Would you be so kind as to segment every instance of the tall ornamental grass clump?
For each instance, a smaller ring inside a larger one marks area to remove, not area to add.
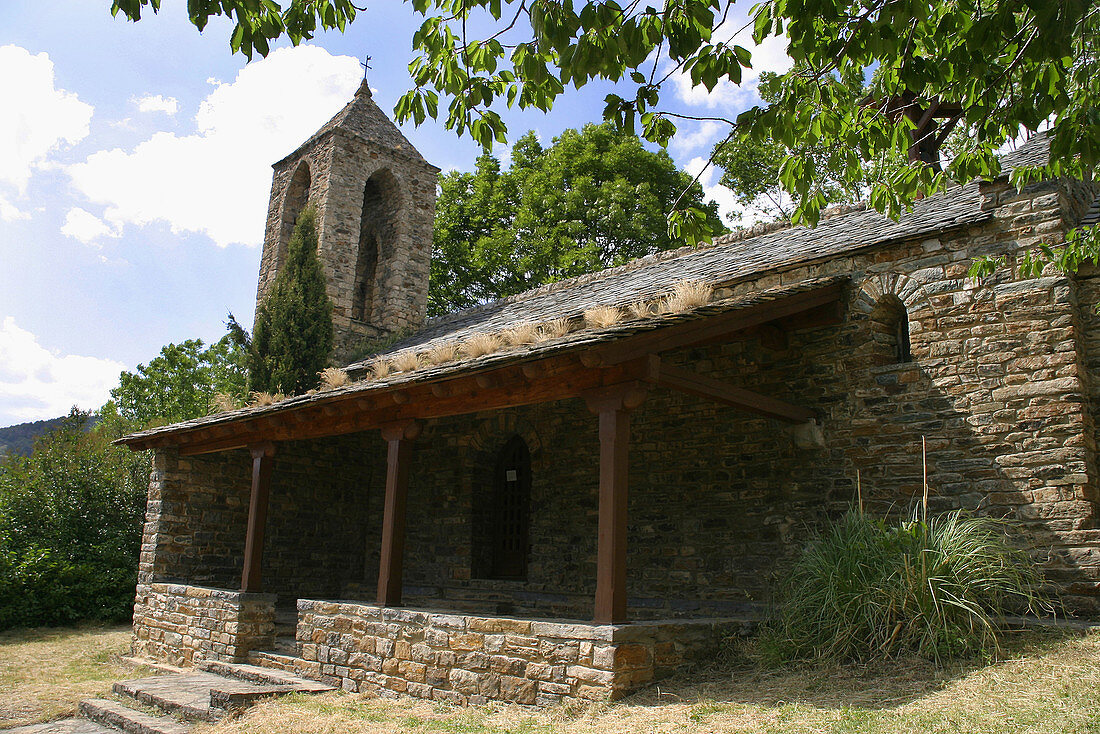
[[[922,520],[918,518],[892,525],[854,509],[830,525],[807,546],[780,590],[777,616],[765,627],[761,640],[762,653],[775,662],[814,659],[854,661],[913,654],[935,660],[996,650],[1003,615],[1047,608],[1036,593],[1039,577],[1027,554],[1009,545],[1005,521],[969,516],[957,511]]]

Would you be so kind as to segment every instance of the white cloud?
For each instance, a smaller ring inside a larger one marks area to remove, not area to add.
[[[161,112],[171,116],[176,114],[179,109],[179,104],[177,99],[173,97],[165,97],[161,95],[145,95],[139,98],[137,97],[132,98],[132,102],[137,105],[139,111],[145,113]]]
[[[362,77],[358,61],[350,56],[333,56],[319,47],[282,48],[242,69],[232,83],[218,83],[202,103],[195,118],[197,133],[183,136],[161,131],[132,150],[116,149],[94,153],[84,162],[70,167],[69,172],[77,188],[92,201],[106,206],[105,219],[114,226],[167,222],[174,233],[202,232],[223,248],[236,243],[261,244],[271,178],[270,165],[293,150],[350,100]]]
[[[718,205],[720,215],[727,224],[739,224],[744,223],[739,220],[743,210],[741,206],[736,203],[733,193],[728,189],[718,184],[721,174],[719,169],[713,164],[708,165],[708,158],[700,156],[692,159],[685,165],[684,170],[693,178],[698,177],[698,181],[703,188],[705,199],[715,201]]]
[[[76,95],[56,88],[53,63],[46,53],[33,54],[18,45],[0,46],[0,100],[5,100],[0,106],[0,183],[12,186],[22,195],[35,168],[42,167],[49,155],[65,145],[73,145],[88,136],[93,106],[80,101]]]
[[[789,70],[793,63],[786,51],[788,41],[785,36],[771,36],[758,45],[753,42],[751,27],[734,33],[734,28],[745,21],[730,21],[714,30],[714,39],[723,39],[733,33],[731,43],[743,46],[752,53],[752,69],[744,69],[741,84],[736,85],[726,79],[720,80],[713,90],[708,91],[704,85],[693,85],[689,73],[677,72],[671,76],[677,97],[686,104],[711,108],[740,109],[749,107],[758,102],[757,89],[760,74],[767,72],[782,74]]]
[[[20,210],[11,202],[2,196],[0,196],[0,220],[10,222],[20,219],[28,219],[30,215]]]
[[[697,124],[694,130],[689,132],[691,122],[678,122],[678,131],[676,135],[670,142],[670,146],[677,154],[682,155],[704,147],[710,149],[722,133],[728,133],[730,127],[714,121],[703,121]]]
[[[93,214],[81,208],[71,208],[67,214],[65,222],[61,228],[61,233],[87,244],[92,243],[96,240],[105,237],[117,238],[121,235],[118,229],[109,225]]]
[[[715,201],[718,205],[720,215],[727,224],[733,226],[750,226],[761,221],[770,221],[772,217],[754,207],[747,207],[738,203],[732,191],[719,183],[722,173],[721,169],[713,164],[708,165],[708,158],[700,156],[692,159],[685,165],[684,170],[693,178],[697,176],[706,198]],[[786,206],[791,201],[784,193],[782,201]]]
[[[73,355],[58,355],[41,346],[33,334],[18,327],[13,317],[6,317],[0,325],[0,414],[4,420],[22,421],[48,418],[66,414],[73,405],[86,409],[98,409],[109,397],[109,392],[118,382],[119,373],[126,368],[122,363],[107,359]]]

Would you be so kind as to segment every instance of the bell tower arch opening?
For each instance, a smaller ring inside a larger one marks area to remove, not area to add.
[[[363,322],[381,323],[383,319],[381,312],[383,297],[387,289],[385,264],[392,261],[399,233],[399,215],[402,204],[402,197],[398,181],[389,169],[380,169],[369,177],[364,186],[351,314],[352,319]]]
[[[292,232],[299,215],[308,202],[312,178],[309,163],[305,160],[301,160],[293,174],[284,194],[280,224],[277,258],[277,262],[281,265],[285,260],[287,250]]]

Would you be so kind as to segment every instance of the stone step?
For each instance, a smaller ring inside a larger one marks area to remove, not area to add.
[[[166,716],[154,716],[130,708],[119,702],[103,699],[88,699],[81,702],[79,708],[81,715],[92,722],[131,734],[187,734],[192,727],[188,724],[182,723]]]
[[[233,678],[266,687],[275,687],[279,688],[288,687],[304,693],[320,693],[334,690],[334,687],[296,675],[285,669],[278,669],[249,664],[233,663],[214,661],[207,661],[201,665],[201,670],[225,677]]]
[[[274,651],[268,651],[254,650],[249,653],[248,660],[250,664],[254,666],[294,673],[297,668],[295,656]]]
[[[280,686],[260,685],[236,678],[229,678],[209,672],[194,672],[180,675],[166,675],[115,683],[112,690],[116,695],[185,719],[198,722],[216,722],[225,716],[227,706],[240,707],[265,696],[285,694],[296,689],[291,686]]]
[[[3,730],[3,734],[118,734],[118,729],[108,727],[84,718],[67,718],[46,723],[23,726]]]

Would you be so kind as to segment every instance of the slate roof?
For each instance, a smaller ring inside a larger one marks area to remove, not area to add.
[[[364,79],[354,96],[341,110],[292,152],[279,161],[275,165],[294,157],[309,144],[339,129],[376,144],[381,148],[401,152],[438,170],[438,168],[429,164],[374,101],[367,80]]]
[[[398,388],[411,384],[445,379],[461,375],[472,374],[555,355],[585,350],[597,345],[656,330],[667,326],[701,320],[715,315],[762,306],[802,293],[835,286],[847,280],[847,276],[832,276],[805,280],[795,284],[761,290],[740,296],[716,301],[683,313],[662,314],[648,318],[628,320],[602,329],[585,329],[548,341],[509,348],[479,357],[422,368],[415,371],[392,374],[384,378],[355,382],[340,388],[291,397],[271,405],[228,411],[134,433],[115,442],[124,444],[139,443],[145,439],[268,415],[313,405],[367,396],[375,392]]]

